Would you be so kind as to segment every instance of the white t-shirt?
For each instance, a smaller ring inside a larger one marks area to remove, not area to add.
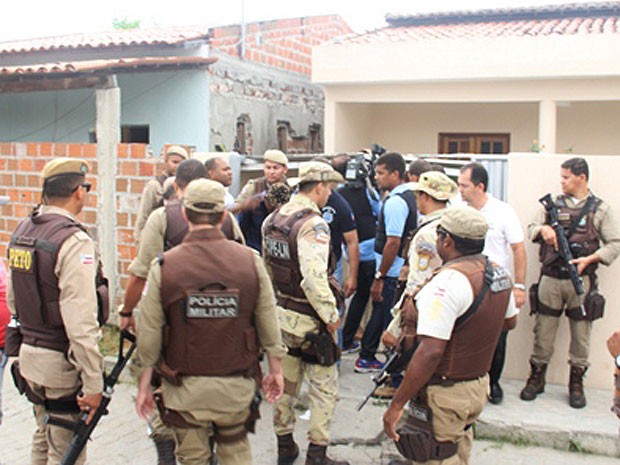
[[[490,194],[488,194],[488,200],[481,210],[489,225],[489,229],[486,235],[484,249],[482,253],[486,255],[494,262],[511,272],[511,257],[510,246],[517,243],[524,242],[524,234],[518,217],[515,210],[508,204],[495,198]]]
[[[416,296],[416,306],[419,313],[417,327],[417,334],[427,336],[449,341],[457,318],[466,312],[473,302],[474,298],[471,285],[465,274],[453,269],[445,269],[436,275]],[[506,318],[510,318],[518,314],[519,310],[515,305],[513,296],[511,291],[509,303],[506,310]]]
[[[235,199],[234,196],[227,191],[226,190],[224,202],[225,202],[225,207],[229,209],[233,207],[235,203]]]

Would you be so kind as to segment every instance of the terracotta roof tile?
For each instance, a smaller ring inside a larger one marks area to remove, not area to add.
[[[582,34],[620,34],[620,2],[566,5],[531,8],[472,11],[410,16],[400,16],[388,15],[386,19],[390,26],[363,34],[359,34],[336,42],[343,44],[367,44],[410,41],[423,41],[437,39],[452,39],[485,38],[512,36],[540,36]]]
[[[177,27],[166,28],[139,29],[92,33],[85,33],[34,39],[0,42],[0,54],[44,51],[98,48],[159,45],[177,45],[189,40],[208,39],[209,27]]]
[[[93,73],[99,71],[110,71],[119,72],[133,70],[137,68],[149,69],[167,67],[190,66],[205,66],[214,63],[218,59],[215,57],[206,58],[200,57],[144,57],[142,58],[118,59],[108,59],[73,62],[60,62],[56,63],[40,64],[29,66],[20,66],[0,67],[0,79],[4,79],[18,76],[44,74],[48,75],[61,74]]]

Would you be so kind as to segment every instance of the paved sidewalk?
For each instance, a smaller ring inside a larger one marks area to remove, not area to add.
[[[506,399],[503,406],[488,406],[478,427],[478,432],[484,430],[486,436],[510,436],[509,431],[532,431],[534,436],[515,435],[521,443],[536,443],[565,448],[561,440],[549,445],[547,439],[558,433],[572,439],[574,445],[587,449],[588,445],[574,440],[588,433],[593,441],[611,442],[618,445],[617,428],[620,423],[609,411],[609,392],[588,391],[588,407],[580,411],[570,409],[565,402],[564,388],[552,386],[547,392],[533,403],[519,401],[517,394],[521,382],[505,382]],[[329,449],[335,457],[348,459],[352,465],[386,464],[398,455],[393,444],[382,435],[381,417],[385,407],[385,402],[370,401],[361,413],[356,412],[355,407],[371,386],[370,376],[352,373],[353,356],[345,356],[342,367],[340,399],[333,427],[333,446]],[[103,418],[89,446],[88,465],[156,465],[155,451],[147,434],[145,423],[137,417],[133,406],[134,384],[122,383],[118,387],[110,406],[110,415]],[[499,442],[476,440],[471,465],[568,465],[572,464],[595,465],[620,465],[620,459],[602,456],[580,454],[533,446],[521,447]],[[0,428],[0,462],[4,465],[25,465],[29,463],[29,448],[34,425],[30,406],[25,398],[18,396],[9,376],[4,385],[4,423]],[[258,435],[250,435],[255,465],[271,465],[275,463],[276,450],[271,421],[271,406],[265,403],[261,407],[263,418],[258,425]],[[309,422],[300,418],[295,436],[304,452],[307,446],[306,433]],[[301,457],[296,464],[304,464]],[[487,434],[496,430],[498,434]]]

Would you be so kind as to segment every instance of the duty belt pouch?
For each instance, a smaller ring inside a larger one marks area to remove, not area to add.
[[[530,286],[529,291],[530,314],[531,315],[536,314],[540,312],[538,297],[538,292],[539,284],[535,283]]]
[[[161,416],[162,421],[166,426],[170,427],[174,427],[187,429],[191,429],[200,428],[200,426],[191,423],[186,420],[178,411],[169,409],[165,407],[162,395],[158,393],[154,395],[154,399]]]
[[[182,378],[178,371],[171,368],[165,361],[161,360],[157,367],[157,373],[164,379],[169,383],[175,386],[182,386]]]
[[[457,450],[457,444],[450,442],[439,442],[434,438],[432,426],[432,411],[428,406],[412,402],[410,404],[410,415],[405,424],[400,427],[397,431],[400,437],[399,441],[395,442],[398,451],[405,457],[416,462],[426,462],[430,460],[443,460],[456,454]]]
[[[6,356],[11,357],[15,357],[19,355],[19,351],[21,346],[23,337],[21,331],[20,327],[17,323],[14,317],[6,328],[5,337],[5,346],[4,350]]]
[[[586,296],[584,301],[584,305],[586,312],[586,321],[594,321],[603,317],[604,313],[605,301],[606,303],[605,297],[598,292],[598,289],[592,289]]]
[[[33,392],[30,387],[27,383],[26,379],[22,376],[19,367],[19,361],[14,361],[10,368],[11,374],[14,384],[18,391],[21,396],[25,394],[29,401],[37,405],[42,405],[45,399],[42,398]]]

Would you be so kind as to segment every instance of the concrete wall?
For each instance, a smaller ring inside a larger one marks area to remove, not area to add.
[[[235,140],[237,119],[244,114],[248,115],[251,122],[249,126],[251,134],[253,154],[262,155],[265,150],[278,147],[277,136],[277,121],[288,121],[292,130],[299,136],[307,136],[310,124],[320,124],[323,128],[324,111],[323,107],[324,101],[323,94],[319,86],[311,84],[307,78],[290,72],[276,70],[262,65],[243,62],[220,55],[219,61],[210,68],[211,76],[210,86],[211,94],[211,145],[210,150],[214,150],[215,144],[223,144],[228,150],[232,150]]]
[[[517,103],[329,103],[326,110],[326,152],[353,151],[377,141],[389,149],[407,153],[436,153],[438,149],[438,137],[441,132],[510,133],[510,151],[529,152],[538,136],[539,111],[537,102]],[[577,152],[600,155],[620,153],[620,102],[575,102],[559,105],[557,111],[557,152]],[[330,126],[329,120],[335,121],[335,126]],[[329,101],[332,95],[328,92],[327,97]]]
[[[181,143],[196,146],[198,150],[207,150],[209,143],[209,87],[207,70],[184,71],[118,75],[118,82],[121,92],[121,125],[150,125],[150,145],[156,156],[164,144]],[[89,141],[89,131],[95,131],[95,104],[94,89],[23,93],[0,96],[0,141],[39,141],[85,143]]]
[[[537,200],[548,192],[556,193],[560,192],[559,179],[559,167],[562,161],[575,155],[557,155],[511,154],[509,158],[509,193],[508,202],[518,211],[524,231],[540,206]],[[620,313],[617,306],[620,301],[620,289],[617,284],[620,270],[620,259],[608,267],[599,267],[600,289],[607,299],[607,304],[604,318],[595,322],[593,326],[590,359],[591,365],[586,378],[586,386],[611,389],[614,369],[613,360],[607,351],[605,341],[614,330],[620,327]],[[529,371],[528,361],[532,350],[534,317],[529,317],[529,304],[525,305],[520,314],[517,328],[510,333],[508,340],[508,353],[504,376],[508,378],[526,379]],[[620,212],[620,204],[618,200],[617,187],[607,174],[620,172],[620,156],[586,156],[590,169],[590,186],[594,193],[609,202],[617,219]],[[557,337],[554,355],[548,371],[548,382],[567,384],[569,369],[567,364],[568,356],[569,332],[567,317],[562,317]],[[526,239],[527,257],[527,285],[537,281],[539,273],[538,247]]]
[[[201,70],[119,75],[118,83],[121,88],[122,106],[121,112],[122,124],[150,124],[150,146],[157,156],[164,144],[185,144],[195,146],[197,150],[207,151],[209,147],[209,126],[210,122],[209,105],[209,71]]]

